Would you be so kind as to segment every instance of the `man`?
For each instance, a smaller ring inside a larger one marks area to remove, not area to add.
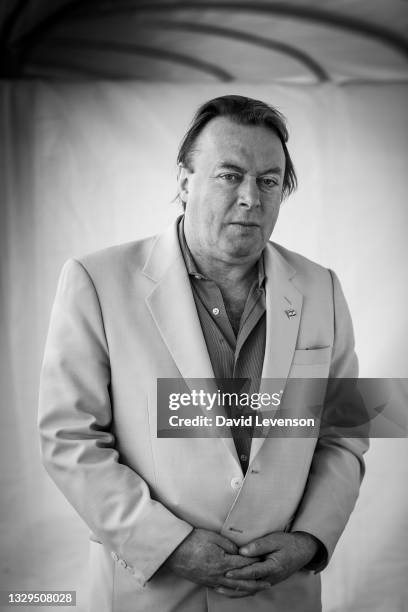
[[[222,96],[201,106],[180,147],[178,184],[185,214],[166,232],[156,237],[116,247],[66,263],[61,276],[47,340],[40,392],[40,424],[43,458],[49,473],[91,529],[91,611],[236,611],[253,610],[315,612],[320,609],[320,570],[325,567],[354,506],[363,472],[364,441],[329,436],[253,438],[250,430],[229,438],[161,438],[157,436],[157,379],[228,378],[270,379],[355,377],[357,373],[352,327],[347,307],[335,274],[269,241],[283,198],[296,188],[296,177],[286,145],[287,133],[283,117],[266,103],[239,96]],[[304,394],[298,407],[301,415],[309,402]]]

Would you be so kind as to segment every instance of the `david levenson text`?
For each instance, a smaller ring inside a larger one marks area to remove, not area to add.
[[[274,427],[315,427],[315,418],[262,418],[258,415],[253,415],[243,416],[236,418],[229,418],[219,415],[214,418],[201,415],[190,418],[183,418],[173,414],[169,419],[169,425],[172,427],[225,427],[246,427],[250,426],[261,427],[269,426]]]

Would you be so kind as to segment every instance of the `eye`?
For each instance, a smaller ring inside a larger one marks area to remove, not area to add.
[[[259,180],[261,187],[266,189],[268,190],[273,188],[278,185],[279,185],[279,180],[275,177],[261,177]]]
[[[226,181],[232,183],[238,182],[240,179],[240,175],[235,173],[223,173],[225,174],[221,174],[220,177],[221,178]]]

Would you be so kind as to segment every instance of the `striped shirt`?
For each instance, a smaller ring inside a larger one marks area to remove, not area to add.
[[[187,244],[184,233],[184,215],[178,225],[179,242],[188,274],[203,334],[216,380],[220,391],[229,392],[253,393],[258,392],[262,373],[265,348],[266,328],[265,279],[263,256],[258,260],[257,267],[258,274],[249,291],[241,319],[237,336],[229,319],[220,288],[214,281],[206,277],[199,271]],[[234,428],[232,433],[240,462],[244,473],[248,468],[252,436],[252,428],[248,427]],[[232,405],[226,406],[227,416],[234,417],[253,413],[252,408],[247,409]]]

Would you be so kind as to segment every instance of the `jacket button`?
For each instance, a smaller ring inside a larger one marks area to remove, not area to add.
[[[122,559],[120,559],[119,564],[121,567],[126,568],[127,568],[127,564],[126,561],[125,561]]]
[[[231,488],[236,491],[237,490],[239,490],[242,486],[243,481],[241,477],[233,477],[231,481]]]

